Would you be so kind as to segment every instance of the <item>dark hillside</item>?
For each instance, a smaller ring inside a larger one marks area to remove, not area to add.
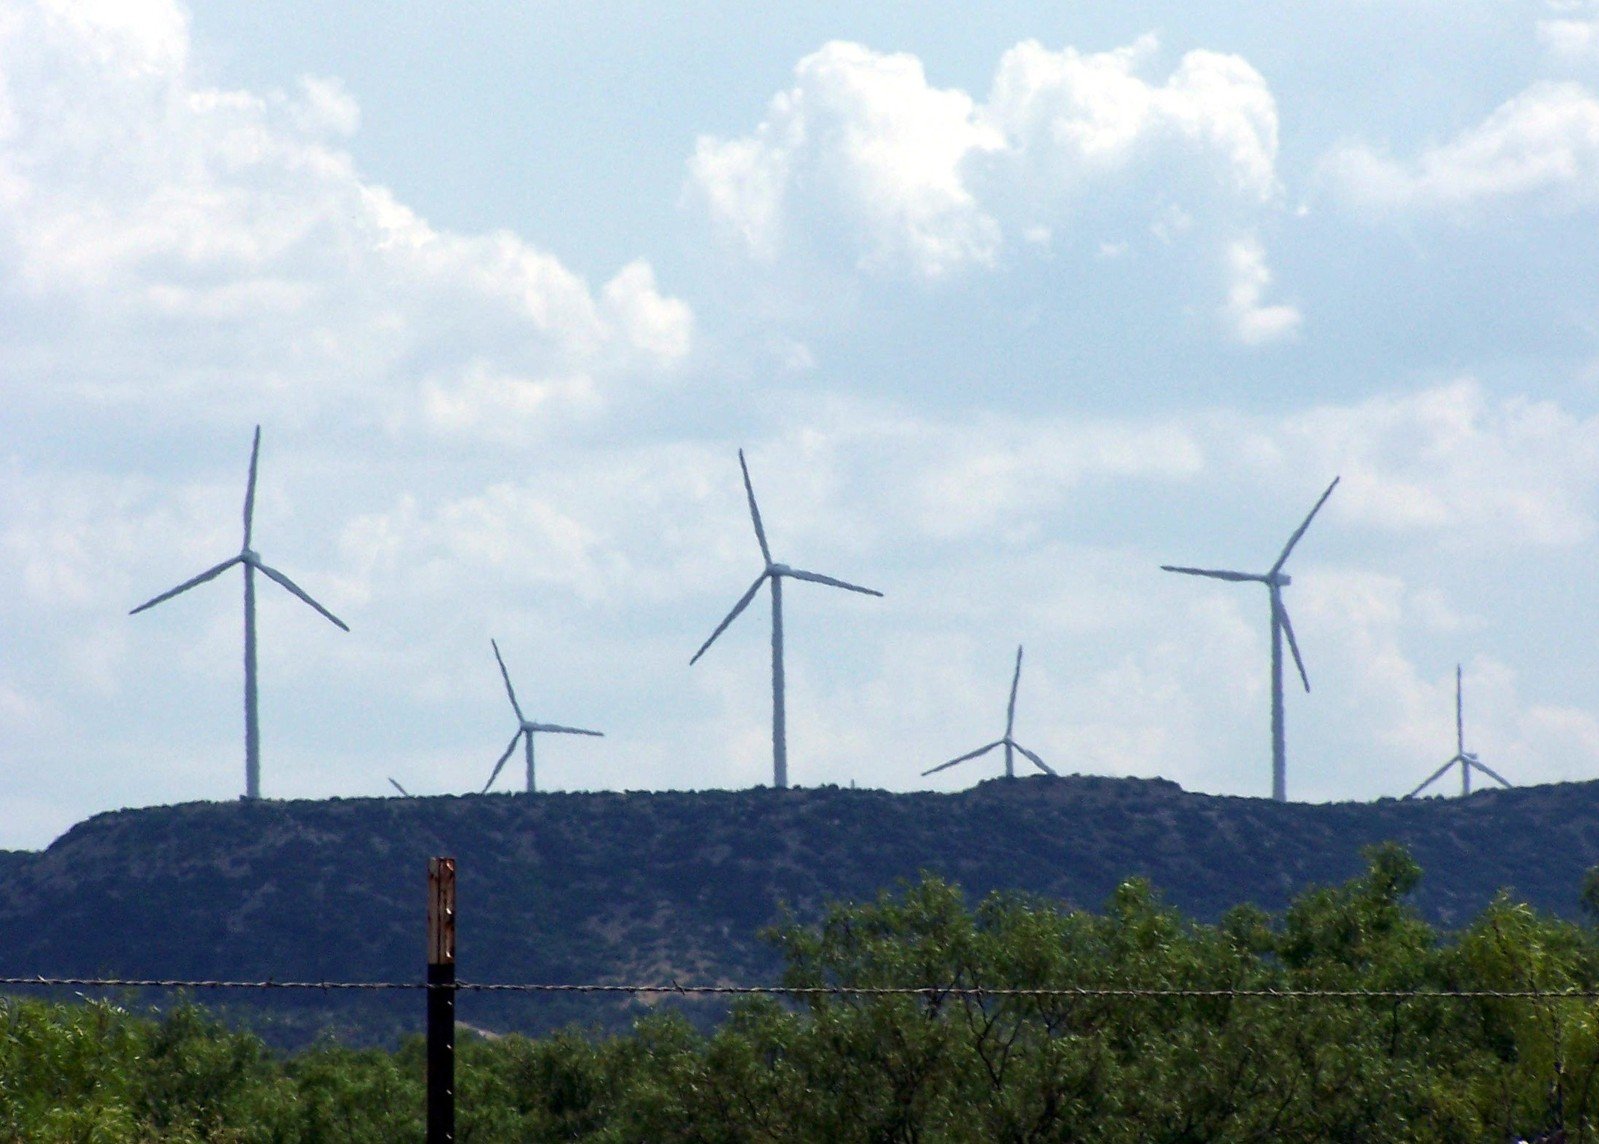
[[[1359,871],[1362,846],[1391,839],[1407,845],[1426,871],[1416,901],[1426,916],[1447,926],[1465,920],[1505,886],[1542,909],[1573,914],[1583,871],[1599,862],[1599,782],[1484,792],[1463,800],[1311,805],[1190,794],[1165,781],[1040,777],[987,783],[955,795],[834,789],[512,795],[309,802],[203,803],[102,814],[75,827],[41,854],[0,853],[0,974],[305,980],[416,980],[421,973],[423,880],[427,856],[451,854],[460,861],[460,970],[463,981],[762,982],[779,968],[756,935],[785,902],[804,918],[832,900],[863,898],[926,870],[956,881],[973,894],[1012,888],[1096,908],[1121,878],[1142,874],[1185,911],[1207,920],[1245,899],[1275,910],[1306,884],[1340,882]],[[621,1013],[598,1000],[467,996],[462,1019],[490,1028],[538,1028],[571,1020],[614,1021]],[[396,1022],[414,1028],[411,999],[387,995],[346,1006],[344,1020],[374,1036]],[[323,1020],[340,997],[272,995],[297,1025]]]

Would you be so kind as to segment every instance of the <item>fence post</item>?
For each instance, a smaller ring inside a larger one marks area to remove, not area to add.
[[[455,1010],[456,859],[436,856],[428,861],[428,934],[426,1059],[427,1077],[427,1144],[453,1144],[455,1139],[454,1060]]]

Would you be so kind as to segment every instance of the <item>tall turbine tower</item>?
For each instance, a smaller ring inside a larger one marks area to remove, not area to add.
[[[1004,746],[1005,778],[1015,778],[1014,757],[1013,752],[1018,751],[1049,775],[1058,774],[1037,755],[1014,740],[1013,735],[1017,697],[1022,660],[1022,645],[1018,649],[1007,711],[1005,734],[1002,738],[923,772],[923,777],[936,773],[982,755],[999,746]]]
[[[598,737],[604,737],[602,732],[536,722],[528,720],[521,709],[496,642],[491,639],[491,643],[511,703],[520,725],[505,751],[495,765],[483,789],[483,793],[487,792],[516,747],[519,740],[525,739],[526,791],[533,794],[536,790],[535,769],[534,735],[539,732],[576,734]]]
[[[1310,689],[1306,672],[1282,598],[1282,589],[1291,583],[1291,578],[1282,571],[1290,554],[1341,478],[1335,477],[1305,519],[1289,538],[1276,561],[1265,574],[1162,565],[1162,570],[1235,582],[1259,582],[1265,584],[1269,592],[1271,616],[1272,749],[1273,753],[1272,798],[1278,801],[1286,801],[1286,780],[1282,664],[1282,642],[1285,634],[1305,690]]]
[[[782,581],[785,577],[814,582],[881,598],[882,593],[821,574],[792,568],[772,560],[742,449],[739,458],[753,526],[765,565],[763,571],[691,659],[691,665],[698,660],[740,613],[748,606],[764,583],[771,582],[772,639],[773,749],[774,787],[781,789],[787,787],[786,723],[784,685],[782,608]]]
[[[242,565],[244,569],[244,694],[246,725],[246,799],[260,798],[260,776],[255,597],[255,574],[257,570],[296,596],[346,633],[349,627],[306,593],[285,575],[265,564],[251,546],[253,513],[260,439],[260,425],[255,428],[243,516],[243,544],[239,554],[133,609],[129,615],[144,611],[192,588],[215,578],[234,565]]]
[[[1406,800],[1414,798],[1458,763],[1461,769],[1462,796],[1469,795],[1471,772],[1474,767],[1508,788],[1513,785],[1481,762],[1475,754],[1464,750],[1463,733],[1462,669],[1457,663],[1456,712],[1457,740],[1457,754],[1405,796]]]

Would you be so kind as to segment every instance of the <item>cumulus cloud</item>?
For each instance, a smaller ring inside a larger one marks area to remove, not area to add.
[[[198,82],[188,61],[186,21],[176,3],[68,4],[37,0],[15,6],[0,32],[0,273],[14,318],[7,331],[12,365],[25,358],[41,311],[80,330],[48,364],[59,387],[7,371],[32,397],[165,392],[203,410],[242,399],[259,408],[270,394],[300,417],[337,399],[389,421],[449,430],[487,400],[475,419],[548,411],[568,393],[579,411],[615,385],[669,375],[692,351],[694,317],[685,303],[662,294],[647,263],[632,263],[596,290],[546,252],[509,232],[467,236],[437,230],[359,172],[339,142],[359,128],[359,106],[336,79],[306,78],[290,93],[221,90]],[[134,365],[113,360],[111,343],[139,343],[142,359]],[[504,400],[506,388],[526,387],[538,400]]]
[[[1146,37],[1124,49],[1087,55],[1069,47],[1055,52],[1032,40],[1016,45],[1003,55],[988,99],[978,115],[1004,138],[1005,175],[1023,174],[1039,202],[1068,195],[1094,175],[1119,172],[1141,161],[1168,168],[1197,163],[1226,189],[1264,203],[1276,194],[1277,115],[1273,97],[1262,76],[1241,57],[1200,50],[1187,53],[1163,84],[1150,83],[1137,74],[1157,53],[1154,37]]]
[[[1599,98],[1584,85],[1573,82],[1544,82],[1532,86],[1495,109],[1483,122],[1409,160],[1392,158],[1363,143],[1349,143],[1333,150],[1323,161],[1323,170],[1342,194],[1359,207],[1372,210],[1464,210],[1499,201],[1534,199],[1559,209],[1585,208],[1599,200]]]
[[[831,42],[796,65],[794,86],[776,95],[752,133],[734,138],[701,137],[689,165],[689,189],[725,237],[759,263],[837,259],[859,271],[931,282],[999,265],[1010,248],[1041,249],[1087,237],[1089,250],[1126,249],[1115,230],[1141,215],[1141,228],[1169,242],[1198,218],[1238,231],[1277,203],[1278,123],[1275,101],[1263,77],[1241,57],[1203,50],[1187,52],[1164,79],[1145,78],[1159,52],[1152,36],[1121,49],[1093,54],[1024,41],[1003,54],[985,100],[930,83],[920,60],[906,53],[880,53],[855,43]],[[1235,286],[1227,317],[1244,342],[1266,341],[1293,326],[1292,312],[1260,300],[1268,277],[1259,241],[1250,242],[1248,273],[1231,270]],[[1190,223],[1180,231],[1168,225],[1175,217]]]
[[[794,240],[785,233],[807,206],[793,201],[801,187],[837,210],[857,259],[865,267],[901,269],[933,279],[967,264],[991,261],[999,240],[998,224],[979,207],[961,169],[971,156],[1000,148],[1002,136],[977,120],[972,99],[963,92],[929,86],[920,59],[905,53],[881,54],[854,43],[833,42],[798,63],[795,87],[774,97],[755,135],[727,141],[702,136],[690,165],[691,177],[720,223],[737,234],[755,255],[770,258]]]
[[[1256,345],[1281,339],[1294,333],[1300,325],[1301,315],[1295,306],[1281,304],[1265,304],[1263,299],[1272,275],[1266,264],[1264,250],[1257,240],[1245,239],[1234,243],[1228,248],[1227,257],[1230,284],[1223,314],[1238,341],[1246,345]]]

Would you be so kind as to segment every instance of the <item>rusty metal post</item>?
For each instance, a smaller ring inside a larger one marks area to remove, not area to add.
[[[428,863],[428,935],[426,1056],[427,1080],[427,1144],[453,1144],[455,1139],[454,1060],[455,1012],[456,862],[452,857],[432,857]]]

